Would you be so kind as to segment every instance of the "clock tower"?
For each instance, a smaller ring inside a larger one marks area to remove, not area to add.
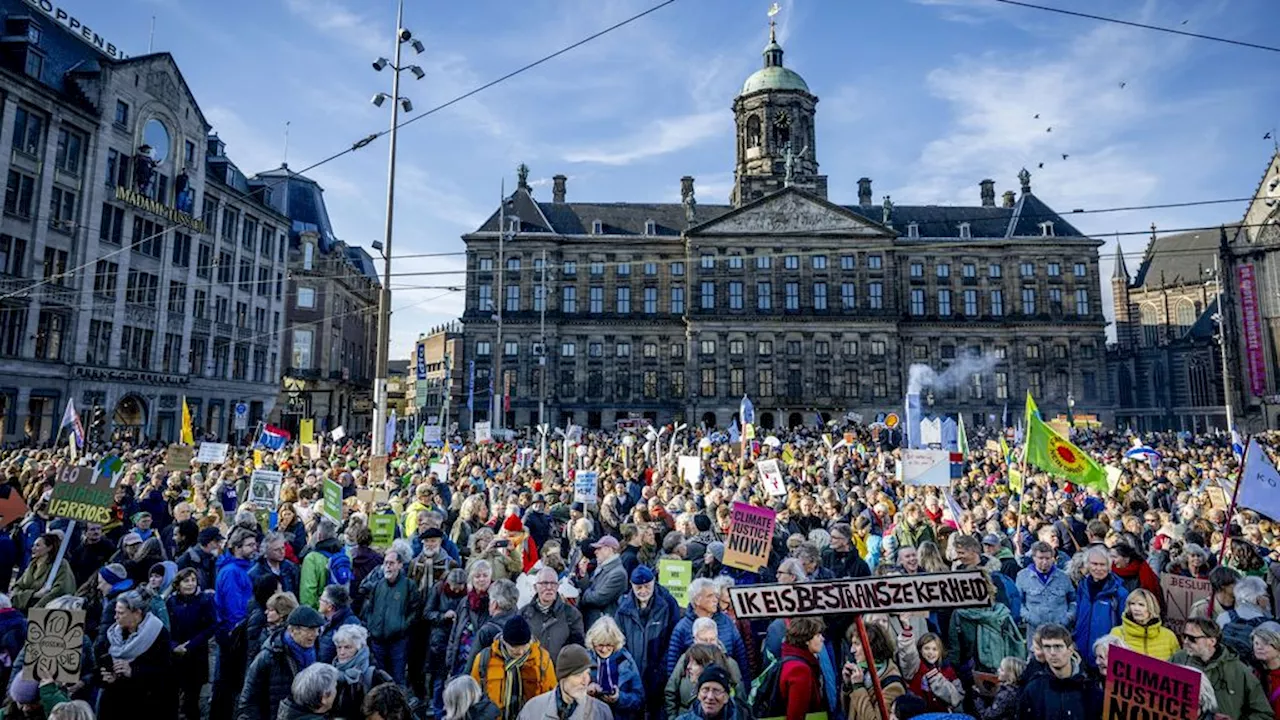
[[[827,194],[827,177],[818,174],[816,155],[815,111],[818,98],[812,94],[802,76],[783,65],[783,51],[776,39],[776,24],[771,18],[768,43],[763,52],[764,66],[749,77],[733,104],[736,124],[736,155],[735,182],[730,201],[735,208],[788,186],[795,186],[824,198]]]

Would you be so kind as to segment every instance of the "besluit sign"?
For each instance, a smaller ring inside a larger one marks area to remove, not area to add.
[[[62,8],[56,5],[50,0],[26,0],[27,4],[38,9],[56,22],[62,25],[82,40],[113,59],[126,59],[127,55],[121,50]]]
[[[117,186],[115,196],[116,200],[122,201],[152,214],[163,218],[172,223],[184,226],[199,234],[206,234],[206,225],[203,220],[152,199],[142,193],[124,186]]]

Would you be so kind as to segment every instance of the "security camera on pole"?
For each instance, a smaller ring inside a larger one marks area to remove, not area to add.
[[[384,265],[383,284],[379,295],[376,370],[374,385],[374,413],[372,433],[372,456],[378,457],[387,455],[386,428],[389,412],[387,390],[390,320],[390,287],[392,248],[395,173],[398,117],[401,108],[407,113],[413,110],[409,99],[400,95],[400,74],[404,71],[411,72],[416,79],[422,79],[426,73],[418,65],[401,65],[402,45],[409,44],[418,55],[425,49],[421,41],[413,38],[411,32],[403,26],[403,0],[398,4],[394,62],[379,57],[372,65],[376,72],[389,67],[393,72],[392,92],[390,96],[380,92],[373,97],[372,102],[378,108],[388,99],[392,99],[389,150],[388,182],[385,233],[381,249]]]

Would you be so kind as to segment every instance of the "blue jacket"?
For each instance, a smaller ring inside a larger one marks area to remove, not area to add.
[[[170,640],[175,647],[186,642],[189,656],[202,656],[207,650],[209,640],[212,636],[216,620],[216,611],[213,593],[202,590],[191,596],[185,596],[175,593],[167,599],[167,607],[170,619]]]
[[[716,624],[720,642],[728,651],[728,656],[734,659],[745,674],[750,666],[744,642],[733,621],[724,612],[718,611],[712,617]],[[670,676],[677,664],[681,655],[693,645],[692,625],[697,617],[691,607],[676,625],[666,657],[666,675]]]
[[[1074,635],[1075,642],[1081,656],[1089,667],[1093,667],[1095,658],[1092,646],[1101,637],[1110,633],[1111,629],[1121,624],[1124,609],[1128,594],[1119,578],[1111,572],[1095,596],[1091,598],[1089,591],[1090,579],[1087,575],[1077,587],[1076,604],[1077,617]]]
[[[630,653],[625,649],[619,649],[614,653],[616,657],[617,676],[614,681],[618,691],[618,700],[611,705],[614,720],[631,720],[642,716],[645,704],[645,692],[638,669]],[[595,665],[592,669],[591,676],[593,682],[600,682],[602,662],[592,649],[591,656]]]
[[[296,598],[299,594],[300,586],[300,570],[299,565],[286,559],[281,562],[280,572],[277,576],[280,582],[280,591],[293,593]],[[257,582],[260,577],[264,577],[275,573],[270,567],[268,561],[264,558],[260,558],[250,566],[249,575],[251,582]]]
[[[673,632],[680,618],[680,609],[677,602],[667,589],[655,583],[654,594],[647,611],[643,616],[632,592],[628,592],[620,601],[614,617],[625,638],[625,644],[641,676],[646,693],[652,694],[660,703],[663,689],[670,673],[666,672],[666,655]]]
[[[348,607],[336,611],[333,616],[327,621],[317,642],[317,661],[331,664],[336,656],[336,646],[334,640],[334,634],[338,627],[345,625],[362,625],[360,618]]]
[[[1075,625],[1077,608],[1077,592],[1067,574],[1056,567],[1052,567],[1047,582],[1042,582],[1033,567],[1024,568],[1017,573],[1016,585],[1022,599],[1021,620],[1027,627],[1027,636],[1030,637],[1041,624],[1055,623],[1070,629]]]
[[[219,633],[225,636],[247,615],[249,602],[253,600],[252,582],[249,576],[251,561],[247,559],[239,559],[226,552],[219,558],[215,587],[215,599]]]

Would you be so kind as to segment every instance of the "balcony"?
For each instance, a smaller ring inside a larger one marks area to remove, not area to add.
[[[217,322],[216,327],[217,333],[220,335],[230,337],[233,333],[233,326],[231,323],[221,322]]]
[[[211,331],[211,323],[210,319],[197,317],[193,319],[192,333],[209,334]]]
[[[48,304],[56,304],[70,306],[77,304],[77,289],[52,284],[45,284],[40,288],[41,302]]]

